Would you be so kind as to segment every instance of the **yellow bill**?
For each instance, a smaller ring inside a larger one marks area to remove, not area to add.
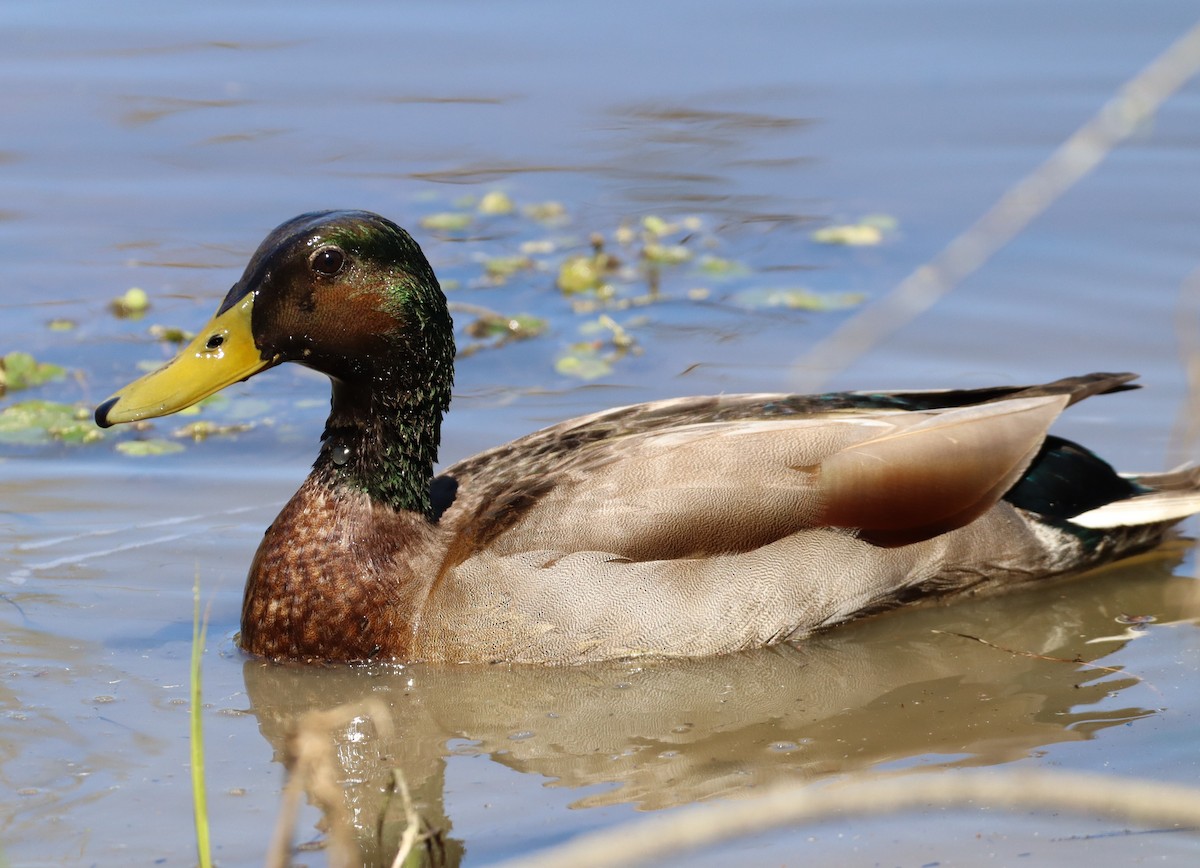
[[[248,293],[240,302],[215,316],[173,360],[163,367],[142,377],[119,391],[96,409],[95,420],[100,427],[167,415],[184,409],[234,383],[247,378],[271,365],[273,360],[263,359],[252,335],[251,321],[254,293]]]

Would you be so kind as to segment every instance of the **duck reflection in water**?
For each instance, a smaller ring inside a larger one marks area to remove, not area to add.
[[[580,793],[572,808],[631,803],[643,810],[660,810],[709,799],[737,796],[769,786],[864,773],[910,774],[951,767],[989,766],[1027,758],[1050,744],[1095,738],[1104,729],[1155,713],[1120,697],[1140,680],[1104,659],[1125,646],[1122,613],[1154,612],[1160,621],[1186,620],[1200,614],[1193,582],[1170,576],[1183,544],[1088,575],[1025,592],[915,610],[903,618],[877,618],[809,639],[802,646],[783,645],[712,658],[599,663],[582,667],[442,666],[305,667],[247,660],[245,683],[263,734],[281,759],[298,720],[307,712],[375,698],[387,705],[393,735],[382,739],[372,722],[361,716],[333,734],[344,815],[354,818],[354,834],[365,864],[388,863],[408,822],[393,787],[393,769],[402,770],[424,820],[442,831],[445,864],[455,864],[473,844],[454,838],[453,817],[474,808],[444,799],[446,767],[468,753]],[[549,822],[531,825],[545,838],[527,841],[530,850],[560,840]]]

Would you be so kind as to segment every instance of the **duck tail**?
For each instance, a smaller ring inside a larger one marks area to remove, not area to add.
[[[1047,383],[1023,388],[1008,397],[1031,397],[1064,394],[1069,396],[1068,407],[1092,396],[1139,389],[1140,385],[1130,382],[1137,378],[1138,374],[1127,372],[1112,373],[1106,372],[1098,372],[1084,375],[1064,378]]]
[[[1137,487],[1137,493],[1084,511],[1067,519],[1074,525],[1099,530],[1152,526],[1167,526],[1200,512],[1200,466],[1189,464],[1164,473],[1120,475]]]

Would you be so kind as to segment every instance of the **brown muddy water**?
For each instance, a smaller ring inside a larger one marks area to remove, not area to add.
[[[1192,22],[1194,3],[679,3],[209,3],[185,7],[69,0],[0,7],[0,354],[21,350],[67,370],[63,378],[0,398],[0,415],[31,399],[89,406],[172,351],[150,326],[195,328],[206,319],[267,230],[305,209],[374,209],[411,228],[447,285],[464,345],[483,340],[479,308],[545,321],[539,336],[463,355],[441,455],[447,463],[551,421],[611,405],[679,394],[789,389],[804,351],[939,250]],[[1189,541],[1084,578],[1016,594],[885,616],[791,646],[717,659],[546,670],[501,667],[311,668],[262,664],[235,649],[242,579],[262,530],[307,471],[327,404],[326,384],[302,370],[274,370],[190,416],[80,444],[48,439],[44,429],[0,429],[0,860],[13,864],[194,864],[187,682],[194,579],[212,615],[204,668],[206,770],[215,855],[222,866],[261,864],[280,808],[286,735],[303,712],[373,696],[391,710],[390,738],[357,720],[335,741],[347,806],[368,860],[385,858],[402,821],[383,793],[393,767],[404,771],[424,816],[445,830],[450,861],[482,865],[636,818],[781,782],[828,781],[859,774],[923,777],[966,767],[1071,769],[1200,784],[1196,558]],[[1199,260],[1200,90],[1194,82],[995,259],[940,304],[832,378],[842,388],[939,387],[1042,380],[1091,370],[1140,370],[1147,388],[1075,407],[1058,427],[1127,470],[1160,469],[1192,455],[1172,437],[1187,397],[1180,291]],[[937,865],[1196,864],[1200,836],[1069,815],[931,811],[786,830],[681,858],[678,864]],[[597,232],[632,271],[616,280],[617,305],[587,309],[554,288],[557,269]],[[876,214],[896,220],[876,247],[816,243],[812,230]],[[641,306],[650,278],[637,265],[645,218],[686,261],[657,267],[658,299]],[[307,804],[296,821],[300,863],[322,864],[323,817]],[[140,318],[117,318],[108,303],[134,286],[146,290],[151,308]],[[194,420],[253,426],[199,440],[174,435]],[[480,199],[499,190],[517,206],[513,214],[480,214]],[[184,446],[163,456],[128,455],[144,439]],[[506,279],[498,257],[527,257]],[[771,305],[815,297],[817,310]]]

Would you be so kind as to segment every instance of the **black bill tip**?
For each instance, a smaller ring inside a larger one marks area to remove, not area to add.
[[[118,401],[119,397],[112,397],[99,405],[95,411],[95,423],[101,428],[108,428],[115,424],[108,420],[108,413]]]

